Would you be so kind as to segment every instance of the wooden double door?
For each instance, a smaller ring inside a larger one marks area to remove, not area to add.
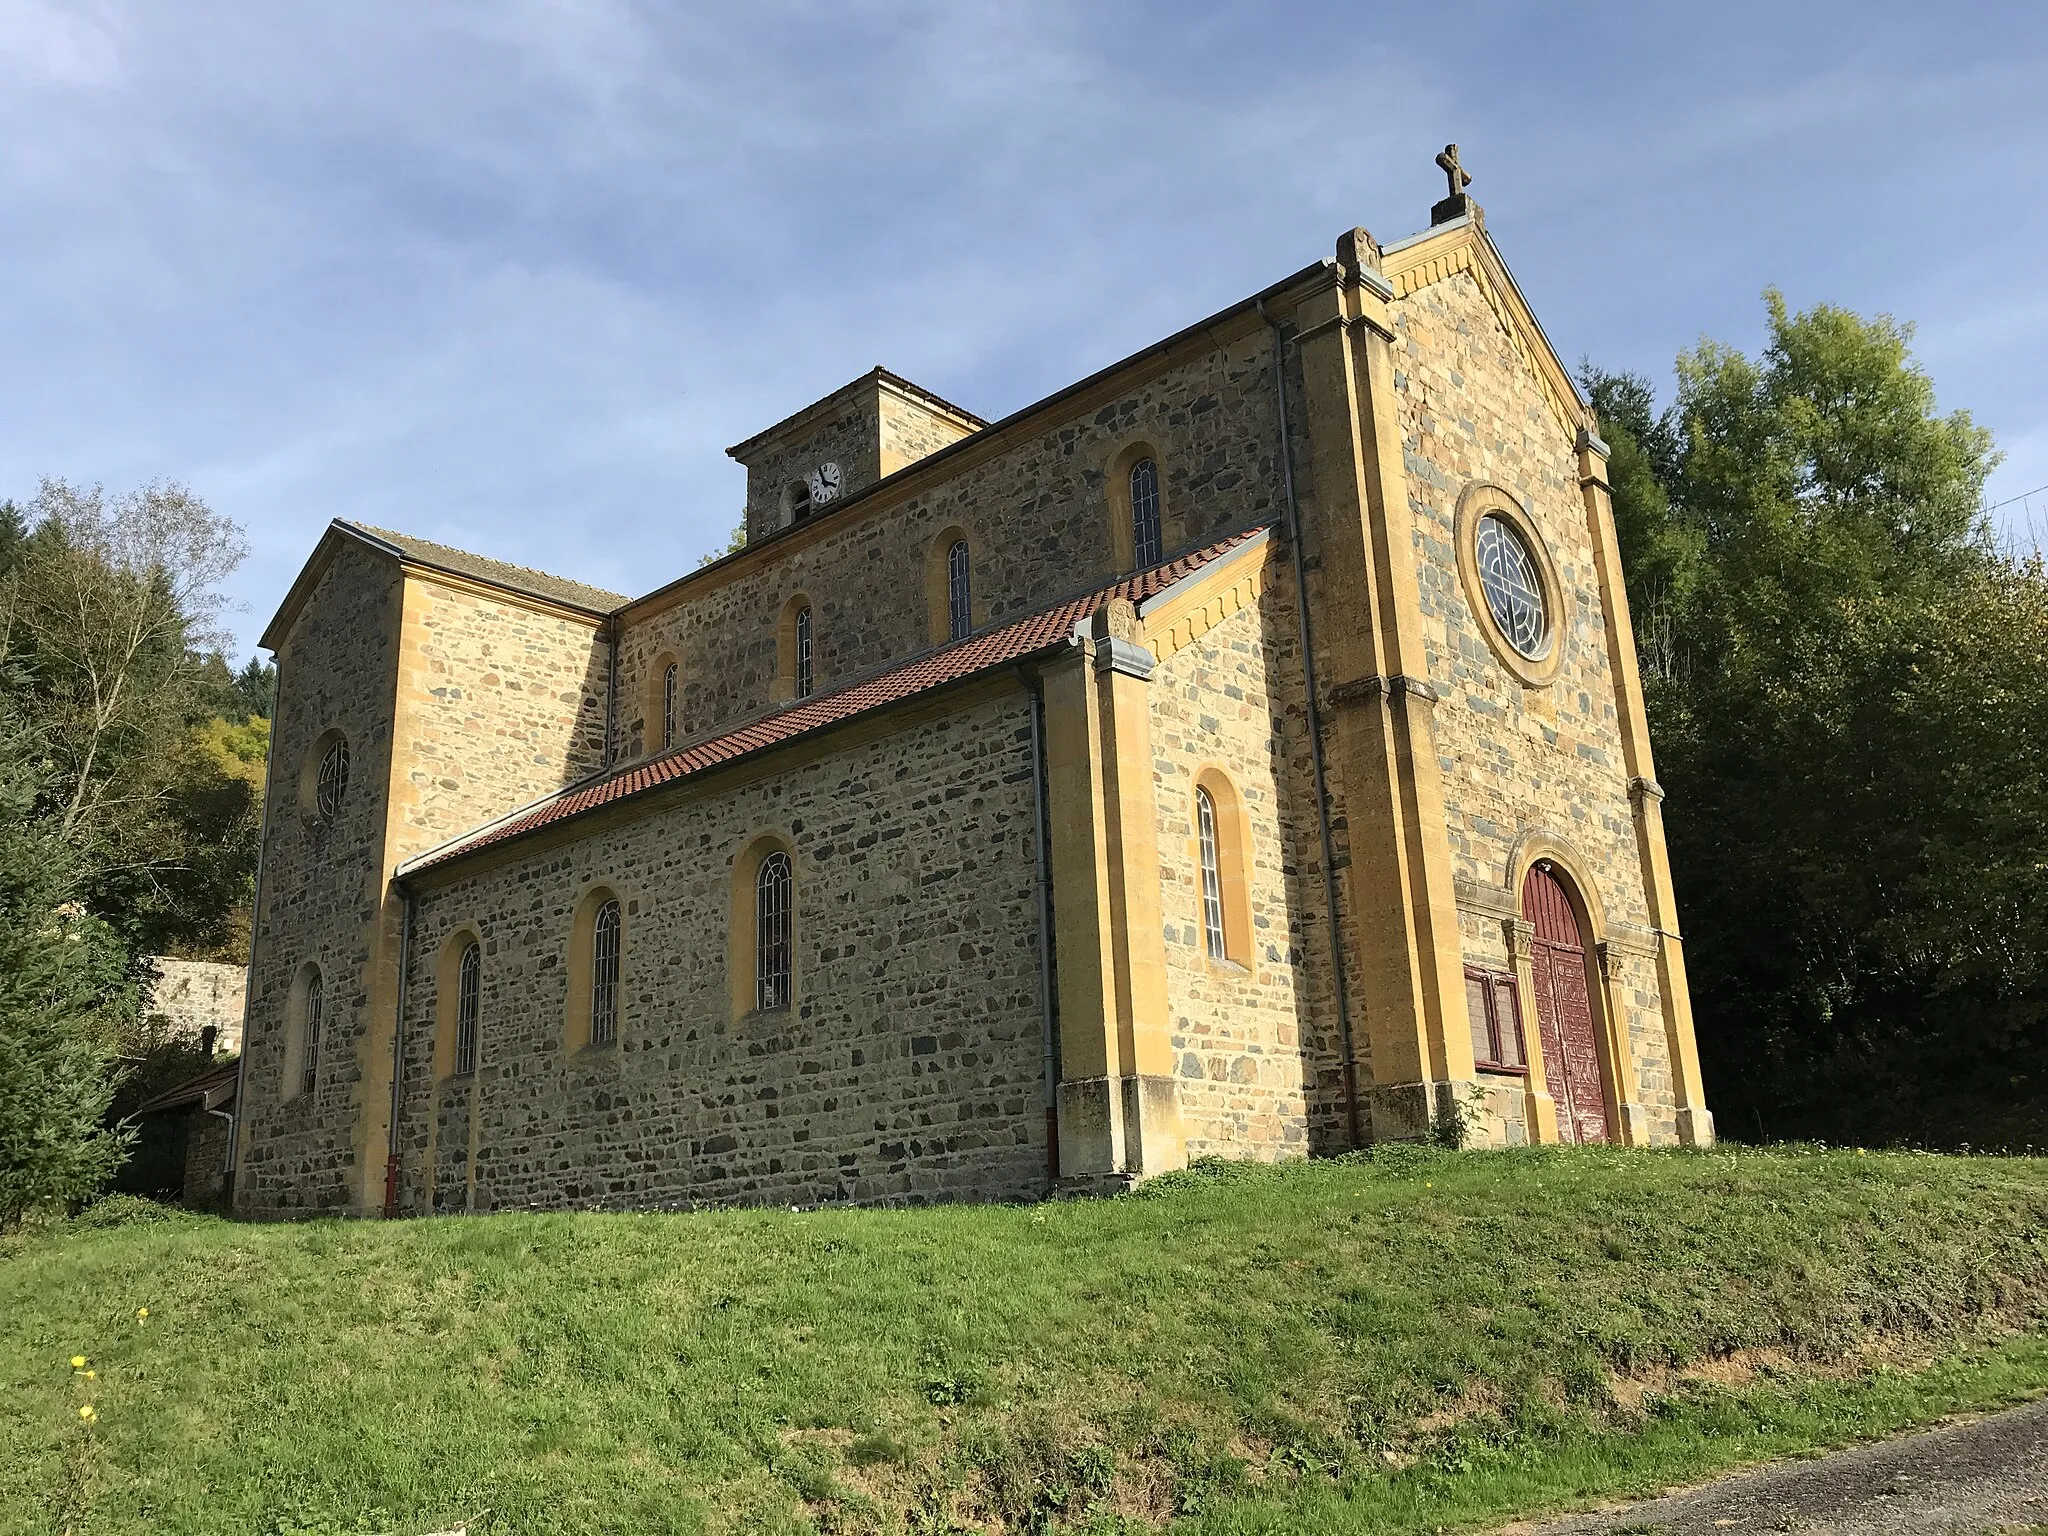
[[[1561,1139],[1573,1142],[1607,1142],[1610,1138],[1604,1081],[1589,989],[1589,959],[1577,914],[1559,878],[1540,860],[1526,875],[1521,898],[1523,916],[1533,925],[1532,960],[1535,1001],[1547,1083],[1557,1109]]]

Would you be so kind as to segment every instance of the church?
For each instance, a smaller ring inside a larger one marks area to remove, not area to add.
[[[1277,1160],[1384,1142],[1710,1144],[1656,781],[1598,425],[1512,278],[1449,147],[1449,190],[1422,233],[1384,244],[1353,228],[1327,257],[1003,419],[989,422],[879,367],[730,449],[747,479],[745,547],[634,597],[344,520],[328,527],[263,637],[279,668],[235,1133],[233,1206],[247,1216],[1006,1200],[1119,1189],[1202,1156]]]

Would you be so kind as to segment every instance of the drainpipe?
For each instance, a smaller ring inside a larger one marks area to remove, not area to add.
[[[403,1060],[403,1041],[406,1016],[410,963],[410,946],[413,918],[413,897],[402,884],[395,883],[401,902],[401,928],[398,962],[399,966],[392,1060],[392,1078],[383,1215],[388,1218],[397,1216],[397,1196],[400,1158],[400,1116]]]
[[[1269,327],[1273,340],[1273,367],[1286,512],[1286,531],[1295,579],[1308,735],[1313,771],[1333,979],[1343,1055],[1342,1069],[1350,1144],[1355,1148],[1362,1145],[1354,1046],[1335,875],[1335,855],[1304,560],[1302,534],[1293,461],[1284,364],[1285,332],[1267,311],[1264,299],[1257,299],[1256,310]]]
[[[608,768],[615,762],[617,747],[617,683],[619,652],[619,623],[617,614],[608,617],[607,628],[608,655],[604,731],[603,765]]]
[[[1037,882],[1038,886],[1042,1046],[1048,1178],[1055,1183],[1060,1176],[1057,1101],[1059,1064],[1049,857],[1049,830],[1046,813],[1046,766],[1043,725],[1044,703],[1042,690],[1036,679],[1025,679],[1030,690],[1032,710],[1031,723]]]

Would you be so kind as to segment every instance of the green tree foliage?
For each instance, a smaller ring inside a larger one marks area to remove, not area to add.
[[[83,1200],[105,1183],[123,1157],[130,1135],[104,1123],[117,1083],[116,1039],[133,1018],[136,993],[128,955],[111,929],[79,905],[76,853],[38,806],[44,795],[43,745],[22,722],[13,702],[20,692],[19,678],[0,677],[10,696],[0,702],[0,1227],[14,1224],[32,1208]]]
[[[47,765],[41,806],[76,853],[85,899],[139,950],[238,959],[244,948],[275,669],[252,660],[239,674],[229,671],[212,626],[223,606],[217,587],[244,555],[241,531],[182,486],[158,483],[118,497],[48,479],[27,507],[0,509],[0,654],[16,662],[23,708],[44,743]]]
[[[1770,342],[1757,361],[1709,341],[1679,358],[1677,402],[1660,416],[1642,379],[1588,371],[1586,382],[1611,444],[1616,509],[1638,634],[1710,1098],[1726,1133],[1978,1144],[2048,1140],[2048,622],[2048,585],[2039,562],[2006,556],[1990,540],[1978,508],[1994,456],[1989,435],[1961,412],[1940,414],[1905,327],[1823,306],[1796,315],[1768,294]]]

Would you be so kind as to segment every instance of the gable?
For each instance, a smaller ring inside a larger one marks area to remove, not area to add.
[[[1593,427],[1591,410],[1580,396],[1568,369],[1552,345],[1482,224],[1467,216],[1382,248],[1382,270],[1398,302],[1434,283],[1465,273],[1478,289],[1518,358],[1542,390],[1552,414],[1569,437],[1575,438],[1581,427]]]

